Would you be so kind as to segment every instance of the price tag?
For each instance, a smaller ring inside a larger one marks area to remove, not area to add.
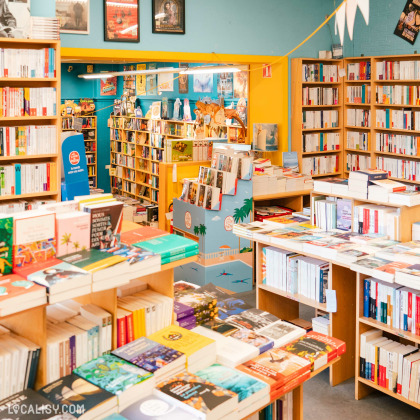
[[[336,291],[331,289],[327,289],[326,292],[326,302],[327,312],[336,313],[337,311],[337,306]]]
[[[339,77],[344,77],[346,76],[346,72],[345,68],[340,68],[338,73],[339,75]]]

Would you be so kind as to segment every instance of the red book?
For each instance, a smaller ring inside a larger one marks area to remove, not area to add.
[[[168,232],[163,230],[151,227],[145,226],[140,228],[121,233],[121,243],[129,246],[136,243],[152,239],[159,237],[168,235]]]
[[[288,382],[283,386],[276,390],[270,394],[270,399],[271,401],[275,400],[289,392],[310,378],[310,371],[307,371],[296,378]]]
[[[124,314],[118,314],[118,311],[117,314],[117,347],[121,347],[127,343],[126,336],[126,315]]]
[[[130,314],[126,316],[126,327],[127,338],[126,336],[127,343],[134,341],[134,330],[133,319],[133,315],[131,312]]]

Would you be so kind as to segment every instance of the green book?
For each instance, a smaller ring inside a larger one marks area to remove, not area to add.
[[[140,247],[157,254],[160,254],[162,259],[164,259],[175,255],[182,254],[195,250],[198,250],[198,243],[192,240],[179,235],[172,234],[141,242],[132,245],[136,247]]]
[[[118,263],[126,260],[126,258],[119,256],[115,256],[106,252],[102,252],[96,249],[91,249],[89,250],[83,250],[65,255],[59,259],[63,261],[76,266],[87,271],[94,272],[111,266]]]
[[[198,248],[194,250],[193,250],[180,254],[175,255],[168,257],[162,258],[161,261],[161,265],[167,264],[175,261],[193,256],[197,255],[199,253]]]
[[[8,274],[12,272],[12,267],[13,233],[13,217],[0,217],[0,274]]]

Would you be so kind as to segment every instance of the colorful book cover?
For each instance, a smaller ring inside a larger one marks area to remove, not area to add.
[[[117,395],[123,392],[127,389],[153,376],[152,374],[117,357],[112,355],[105,355],[92,360],[76,368],[73,372],[88,381],[113,394]]]
[[[190,293],[190,291],[193,291],[200,288],[201,287],[195,284],[183,281],[178,281],[174,283],[174,291],[175,297]]]
[[[194,308],[177,301],[174,301],[174,312],[176,315],[176,319],[179,320],[183,318],[189,317],[194,315]]]
[[[171,325],[149,336],[149,339],[181,352],[185,354],[188,358],[197,351],[215,342],[208,338],[178,326]]]
[[[410,265],[400,270],[401,272],[412,275],[416,276],[420,276],[420,264],[413,264],[415,265]]]
[[[76,266],[82,269],[93,273],[100,270],[111,266],[126,260],[126,258],[122,256],[109,256],[108,254],[95,249],[88,250],[83,250],[73,253],[67,255],[61,258],[61,260],[68,263]]]
[[[163,258],[169,257],[178,254],[184,253],[198,249],[198,243],[192,240],[179,235],[172,234],[134,244],[134,246],[138,246],[158,254]]]
[[[172,162],[176,162],[191,161],[193,160],[193,140],[187,140],[184,139],[180,140],[171,140],[171,158]]]
[[[231,400],[237,404],[238,398],[234,392],[225,389],[195,375],[188,373],[181,373],[168,380],[158,384],[156,388],[161,392],[197,410],[204,415],[211,415],[212,411],[221,405]],[[231,411],[230,409],[226,414]]]
[[[29,211],[23,214],[27,217],[22,216],[14,219],[13,264],[14,268],[18,267],[22,267],[36,263],[44,262],[55,257],[56,253],[55,222],[55,213],[39,214],[34,214]]]
[[[13,256],[13,217],[0,217],[0,274],[7,274],[12,272]]]
[[[34,282],[42,286],[46,287],[48,292],[56,285],[67,282],[74,281],[79,277],[87,278],[88,272],[78,267],[64,262],[60,262],[59,264],[55,264],[48,267],[42,270],[32,273],[27,276],[27,280]],[[69,283],[68,287],[71,288],[71,283]]]
[[[171,257],[162,257],[161,260],[161,265],[167,264],[182,259],[188,258],[193,256],[198,255],[199,251],[197,247],[196,249],[182,253],[170,256]]]
[[[31,299],[35,296],[39,295],[45,294],[45,288],[36,284],[31,281],[26,280],[25,278],[15,274],[9,274],[0,277],[0,308],[9,301],[12,302],[15,298],[19,298],[27,300]],[[24,299],[23,295],[26,295]]]
[[[115,256],[124,257],[130,265],[147,260],[152,258],[159,259],[158,255],[146,250],[139,247],[134,247],[123,245],[118,245],[112,248],[103,249],[99,252],[102,252],[109,256]]]
[[[374,269],[376,270],[391,274],[395,274],[395,271],[401,271],[401,270],[410,266],[410,265],[411,264],[395,261],[376,268]]]
[[[99,249],[110,248],[119,244],[120,242],[120,236],[122,224],[123,212],[123,203],[119,202],[107,202],[105,203],[89,205],[84,208],[84,211],[90,213],[91,217],[91,248]]]
[[[271,386],[271,390],[278,388],[302,374],[310,370],[311,363],[305,359],[285,351],[279,348],[274,348],[239,366],[236,368],[267,383]]]
[[[56,216],[57,253],[57,257],[59,257],[79,250],[90,249],[90,240],[91,224],[90,215],[84,212],[74,212],[61,214]]]
[[[168,232],[153,227],[145,226],[140,228],[121,233],[121,243],[129,246],[139,242],[148,240],[153,239],[159,237],[168,235]]]
[[[238,327],[219,320],[217,319],[212,319],[202,324],[201,326],[212,330],[226,336],[229,336],[237,331],[238,331]]]
[[[200,293],[196,291],[191,291],[182,295],[175,296],[175,300],[181,303],[194,309],[194,314],[196,314],[203,310],[215,310],[217,306],[217,302],[214,298],[203,293]]]
[[[241,328],[229,335],[232,336],[231,337],[258,348],[260,353],[260,354],[270,349],[274,346],[274,341],[267,337],[259,334],[251,330],[245,328]]]
[[[201,370],[196,373],[196,375],[203,379],[223,388],[231,391],[238,395],[238,399],[239,403],[245,400],[261,390],[266,389],[267,393],[269,392],[267,384],[249,375],[247,375],[237,370],[217,364],[213,364],[207,368]]]
[[[110,402],[110,408],[117,407],[117,402],[114,395],[85,380],[74,374],[70,374],[55,381],[45,386],[38,391],[42,396],[46,398],[54,404],[66,408],[69,412],[78,417],[99,406],[107,402]]]
[[[369,269],[374,269],[385,265],[391,262],[391,261],[374,257],[368,257],[370,258],[365,258],[358,261],[357,262],[357,266],[363,267]]]
[[[352,229],[351,228],[352,216],[352,202],[349,200],[343,199],[341,199],[337,201],[337,229],[348,230]]]
[[[226,317],[226,322],[236,325],[240,328],[244,328],[252,330],[256,330],[267,326],[274,322],[280,320],[276,316],[269,313],[256,308],[252,308],[241,313],[237,315],[233,315],[227,318]]]
[[[142,337],[121,347],[113,351],[112,354],[133,364],[149,372],[153,373],[177,360],[185,355],[179,351],[178,351],[153,341],[145,337]]]
[[[136,420],[197,420],[197,416],[187,411],[176,402],[162,399],[159,395],[153,394],[141,399],[130,406],[121,412],[121,419]],[[116,418],[112,419],[108,420],[120,420]],[[103,420],[109,419],[107,418]]]

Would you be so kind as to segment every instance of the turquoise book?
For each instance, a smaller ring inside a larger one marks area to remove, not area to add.
[[[189,251],[198,250],[198,243],[192,240],[179,235],[172,234],[168,235],[141,242],[134,244],[134,246],[143,248],[147,250],[161,255],[162,258],[167,258],[176,255],[189,252]]]
[[[167,257],[161,259],[161,265],[167,264],[175,261],[193,256],[198,255],[199,251],[198,248],[187,252]]]
[[[121,359],[112,355],[103,355],[84,364],[74,370],[73,372],[86,380],[115,395],[119,395],[129,388],[142,382],[153,376],[153,374]]]

